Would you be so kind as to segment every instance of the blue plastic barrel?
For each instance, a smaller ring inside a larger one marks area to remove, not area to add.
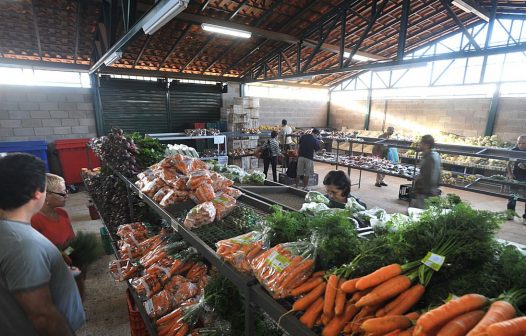
[[[46,141],[28,141],[6,142],[0,142],[0,153],[8,153],[19,152],[28,153],[33,155],[43,160],[46,166],[46,170],[49,171],[48,161],[47,156],[47,145]]]

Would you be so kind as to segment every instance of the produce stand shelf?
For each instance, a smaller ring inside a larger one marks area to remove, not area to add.
[[[246,299],[246,320],[245,331],[247,335],[253,335],[254,330],[252,309],[251,305],[254,304],[260,308],[277,323],[280,322],[280,327],[291,336],[312,336],[317,335],[307,328],[294,316],[287,316],[280,318],[286,313],[286,309],[276,301],[259,285],[254,277],[248,276],[239,272],[232,267],[221,260],[212,248],[215,243],[223,237],[211,237],[212,233],[209,231],[205,233],[205,229],[190,231],[180,224],[179,219],[185,210],[180,207],[176,209],[169,207],[165,210],[150,198],[142,193],[132,181],[121,174],[116,173],[127,186],[131,192],[137,195],[162,218],[172,225],[175,231],[179,233],[186,242],[192,246],[209,262],[218,269],[219,272],[235,284]],[[242,195],[237,201],[244,207],[248,207],[260,214],[270,213],[272,205],[246,195]],[[231,227],[221,233],[227,238],[243,233]],[[203,235],[201,239],[200,234]]]
[[[149,316],[144,308],[143,301],[140,300],[134,288],[131,286],[130,281],[126,281],[129,291],[136,306],[145,325],[149,335],[153,336],[157,335],[156,329],[154,323]],[[114,255],[116,259],[120,259],[116,245],[116,243],[113,239],[112,235],[110,234],[111,245]],[[94,198],[93,203],[100,218],[100,220],[104,227],[109,230],[99,210],[99,206]],[[82,180],[87,192],[91,195],[91,192],[87,185],[86,181],[83,176]]]

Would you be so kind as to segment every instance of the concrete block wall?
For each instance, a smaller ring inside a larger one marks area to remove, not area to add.
[[[0,85],[0,141],[11,141],[44,140],[50,142],[57,139],[80,138],[88,138],[96,136],[96,130],[92,95],[90,89],[59,87],[37,87]]]
[[[240,84],[235,82],[228,82],[227,84],[228,92],[222,94],[222,101],[223,107],[222,105],[220,116],[221,120],[227,120],[227,108],[232,105],[234,104],[234,98],[236,97],[240,97],[241,95],[241,91]]]
[[[265,98],[260,98],[260,125],[281,125],[282,119],[287,119],[289,124],[293,127],[326,127],[327,123],[327,102],[321,101],[312,101],[289,99]]]
[[[517,137],[526,133],[526,98],[517,98],[505,97],[500,99],[498,112],[494,128],[494,133],[499,135],[505,140],[515,143]]]
[[[429,130],[438,130],[466,136],[480,136],[484,134],[490,102],[490,98],[470,99],[462,98],[458,99],[421,99],[417,100],[377,99],[373,100],[372,105],[369,129],[375,131],[380,131],[389,126],[393,126],[399,131],[407,133],[424,133]],[[343,126],[354,129],[363,129],[365,118],[367,102],[363,100],[344,103],[331,103],[331,111],[329,119],[330,126],[339,129]]]

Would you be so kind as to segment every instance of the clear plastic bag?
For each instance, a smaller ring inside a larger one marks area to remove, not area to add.
[[[133,279],[130,284],[136,292],[139,297],[143,299],[147,298],[151,298],[155,294],[162,290],[162,284],[160,279],[154,276],[147,274],[146,275]]]
[[[222,191],[232,186],[234,183],[233,181],[215,172],[214,172],[210,174],[210,176],[213,182],[212,184],[214,191],[219,192],[217,191]]]
[[[205,183],[210,185],[212,184],[212,180],[210,177],[210,173],[206,170],[199,170],[192,172],[189,177],[187,184],[187,188],[190,190],[194,190],[198,188],[200,185]]]
[[[140,269],[140,265],[137,263],[127,259],[125,260],[112,260],[109,264],[109,270],[112,277],[117,281],[124,281],[130,279],[136,275]]]
[[[194,325],[200,315],[199,310],[195,311],[194,309],[204,309],[202,300],[190,299],[182,303],[179,308],[177,308],[156,321],[157,334],[162,335],[177,335],[179,331],[181,335],[186,335]],[[195,320],[191,319],[187,310],[194,306],[193,312],[199,312],[195,318]],[[151,309],[149,303],[150,301],[144,303],[147,312]]]
[[[175,203],[187,201],[189,194],[187,191],[182,191],[173,189],[169,191],[159,203],[160,206],[165,207]]]
[[[198,204],[211,201],[216,197],[216,195],[213,188],[211,184],[203,183],[197,188],[193,194],[193,198],[191,193],[191,196],[192,200]]]
[[[236,199],[240,197],[243,193],[239,190],[231,187],[229,187],[224,190],[223,189],[223,193],[228,195]]]
[[[233,210],[235,207],[237,202],[235,198],[232,197],[227,194],[222,194],[214,199],[212,202],[213,206],[215,207],[216,211],[215,219],[220,220],[224,218],[230,214]]]
[[[163,200],[166,195],[172,190],[172,188],[168,186],[164,186],[155,193],[152,199],[156,202],[159,203]]]
[[[183,224],[186,228],[191,229],[199,227],[208,224],[212,223],[215,219],[216,215],[216,209],[212,202],[205,202],[198,205],[191,209],[184,220]]]
[[[156,178],[150,182],[147,183],[140,191],[150,197],[153,197],[157,191],[165,185],[163,181],[159,178]]]
[[[301,208],[300,211],[301,212],[310,214],[315,215],[321,212],[327,211],[330,209],[326,204],[320,203],[310,202],[312,203],[304,203]]]
[[[253,260],[259,256],[269,248],[270,244],[269,229],[263,232],[259,231],[254,231],[235,237],[220,241],[215,244],[217,248],[216,252],[221,258],[229,263],[239,271],[246,273],[251,273],[252,269],[250,265]]]
[[[302,241],[303,242],[295,242],[280,244],[268,250],[252,260],[251,265],[253,273],[259,281],[271,294],[273,298],[278,299],[289,297],[291,290],[306,280],[313,273],[315,260],[315,247],[314,243]]]
[[[315,191],[309,191],[305,197],[305,202],[309,203],[313,202],[318,203],[322,203],[326,205],[329,205],[330,201],[328,198],[319,192]]]

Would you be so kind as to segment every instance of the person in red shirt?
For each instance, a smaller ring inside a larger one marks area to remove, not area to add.
[[[69,243],[76,237],[72,227],[68,214],[63,208],[66,204],[67,194],[64,178],[50,173],[46,174],[47,186],[47,195],[46,200],[40,212],[33,216],[31,222],[32,227],[34,228],[47,238],[62,251],[67,248]]]

